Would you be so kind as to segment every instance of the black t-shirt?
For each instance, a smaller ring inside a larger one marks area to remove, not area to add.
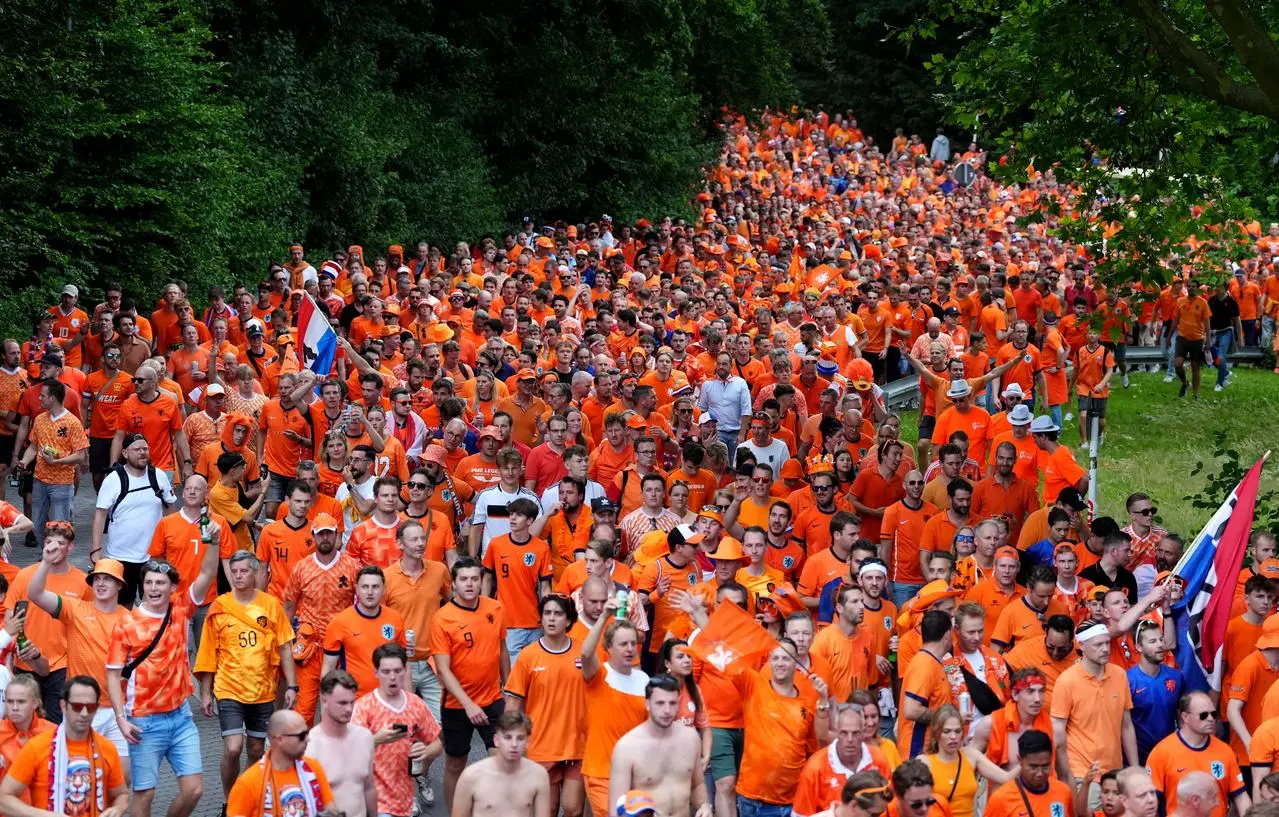
[[[1105,574],[1099,561],[1098,562],[1079,572],[1078,577],[1092,582],[1095,585],[1100,585],[1115,589],[1123,589],[1127,594],[1131,604],[1136,604],[1138,599],[1137,585],[1134,574],[1122,566],[1117,568],[1117,575],[1113,578]]]
[[[1210,321],[1210,327],[1213,331],[1217,331],[1232,328],[1235,320],[1240,314],[1238,303],[1230,293],[1221,298],[1215,294],[1208,299],[1211,314]]]

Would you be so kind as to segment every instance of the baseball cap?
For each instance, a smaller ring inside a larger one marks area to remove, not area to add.
[[[627,421],[627,428],[632,429],[645,429],[649,426],[647,422],[636,414],[631,414]]]
[[[245,332],[247,336],[265,336],[265,328],[263,324],[260,320],[255,318],[247,322],[245,326]]]
[[[59,354],[52,352],[46,352],[39,361],[39,365],[48,365],[63,366],[63,359]]]
[[[723,525],[724,519],[723,514],[718,507],[712,504],[708,504],[702,508],[698,514],[699,517],[705,517],[714,520]]]
[[[1070,487],[1066,487],[1058,494],[1057,503],[1064,505],[1076,511],[1082,511],[1087,508],[1087,504],[1084,498],[1077,489]]]
[[[68,295],[72,297],[78,298],[79,294],[78,288],[72,284],[66,284],[61,291],[61,295]]]
[[[218,396],[225,396],[226,390],[222,384],[218,383],[212,383],[205,390],[205,394],[207,397]]]
[[[325,531],[338,531],[338,524],[336,519],[327,513],[322,512],[317,514],[312,523],[312,532]]]
[[[122,451],[127,449],[139,441],[148,442],[145,436],[140,433],[129,433],[123,440],[121,448]]]
[[[695,545],[700,543],[704,538],[703,534],[694,530],[691,525],[683,524],[670,530],[667,534],[667,542],[672,548],[679,545],[688,544]]]
[[[590,503],[593,515],[603,512],[616,511],[617,507],[611,500],[606,497],[591,499]]]
[[[716,418],[709,412],[703,412],[698,415],[697,422],[700,425],[712,422],[717,422]]]
[[[765,602],[771,603],[777,610],[780,617],[784,618],[792,613],[801,611],[805,609],[805,605],[792,585],[788,583],[781,583],[774,586],[768,593],[758,597],[757,604]]]
[[[1265,619],[1262,626],[1261,634],[1256,643],[1257,649],[1270,649],[1279,648],[1279,614],[1272,614]]]
[[[536,380],[538,376],[537,372],[530,368],[523,368],[518,371],[516,375],[517,381],[530,380]]]
[[[656,813],[657,807],[655,799],[649,792],[641,790],[630,790],[617,801],[616,812],[619,817],[650,817]]]

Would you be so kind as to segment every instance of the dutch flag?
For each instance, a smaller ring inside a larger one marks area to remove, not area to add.
[[[1206,690],[1220,684],[1212,680],[1217,669],[1238,581],[1250,537],[1262,466],[1268,456],[1268,452],[1253,467],[1211,518],[1184,554],[1172,573],[1184,581],[1184,596],[1174,607],[1178,634],[1177,663],[1184,673],[1186,690]]]
[[[332,328],[324,311],[318,306],[309,293],[304,293],[298,307],[297,324],[298,344],[302,366],[322,377],[327,377],[332,370],[337,350],[337,336]]]

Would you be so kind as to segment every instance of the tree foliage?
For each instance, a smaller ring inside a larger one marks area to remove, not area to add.
[[[284,4],[255,0],[15,0],[0,6],[0,150],[8,161],[0,179],[0,287],[19,294],[0,303],[0,327],[24,332],[32,310],[48,302],[49,290],[69,280],[92,286],[114,279],[141,293],[176,275],[195,286],[244,279],[296,239],[321,250],[356,241],[380,248],[392,242],[474,240],[530,217],[543,221],[606,212],[622,218],[684,213],[718,147],[720,111],[825,100],[834,64],[829,11],[822,0],[546,0],[531,5],[485,0],[451,4],[430,0],[305,0]]]
[[[956,53],[935,53],[928,63],[937,79],[945,82],[945,101],[954,119],[981,131],[993,153],[1012,153],[1002,173],[1008,181],[1023,180],[1032,161],[1038,171],[1048,168],[1083,194],[1083,210],[1063,222],[1064,237],[1100,249],[1105,234],[1108,252],[1098,271],[1112,280],[1165,282],[1185,262],[1201,270],[1217,271],[1248,247],[1241,234],[1217,226],[1274,211],[1279,187],[1274,140],[1279,134],[1279,88],[1270,67],[1279,63],[1272,36],[1274,9],[1268,3],[1263,16],[1246,0],[1176,0],[1158,5],[1149,0],[1063,2],[1059,0],[930,0],[928,15],[905,35],[916,46],[963,43]],[[1201,255],[1186,257],[1187,238],[1223,238]],[[1175,253],[1182,256],[1169,265],[1163,261]]]

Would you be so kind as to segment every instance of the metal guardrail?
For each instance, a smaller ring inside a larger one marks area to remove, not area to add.
[[[917,408],[919,404],[918,377],[912,370],[910,374],[892,382],[883,387],[885,403],[889,411],[896,412]],[[1126,347],[1126,363],[1131,364],[1147,365],[1164,363],[1167,358],[1167,349],[1159,347],[1130,346]],[[1229,354],[1231,364],[1256,363],[1262,360],[1264,354],[1260,348],[1237,348]]]

